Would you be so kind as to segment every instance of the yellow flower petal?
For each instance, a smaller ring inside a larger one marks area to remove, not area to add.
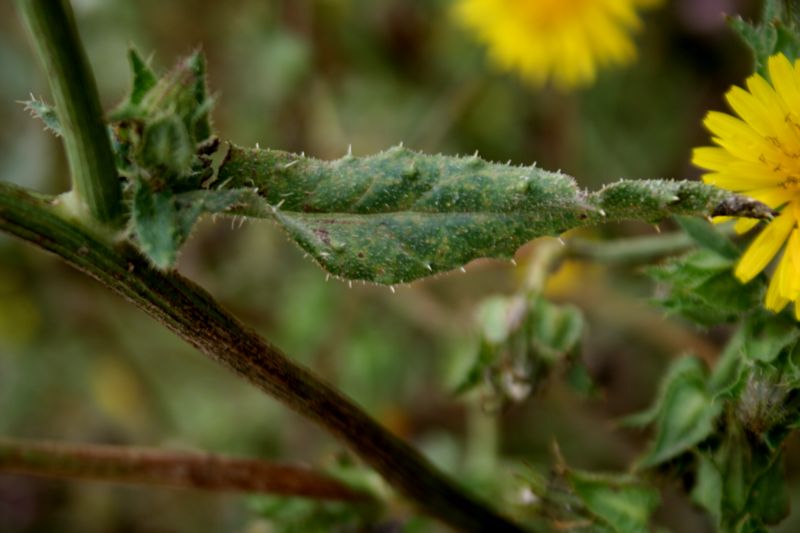
[[[757,225],[760,221],[756,219],[746,218],[739,218],[734,226],[734,231],[738,234],[742,234],[747,232]]]
[[[623,64],[632,61],[636,56],[632,34],[642,26],[637,9],[661,4],[661,0],[457,0],[453,11],[456,18],[488,47],[489,58],[504,70],[516,71],[536,87],[552,80],[561,89],[590,84],[595,78],[599,69],[608,65]]]
[[[794,226],[795,220],[792,210],[786,209],[762,231],[751,244],[740,260],[734,274],[743,282],[748,282],[765,268],[785,242]]]

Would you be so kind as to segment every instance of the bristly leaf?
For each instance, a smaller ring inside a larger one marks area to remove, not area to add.
[[[759,309],[763,291],[763,283],[760,278],[743,286],[733,275],[734,260],[709,249],[701,249],[647,269],[647,273],[655,280],[661,284],[661,294],[656,301],[669,312],[683,317],[705,327],[736,321],[744,314]],[[708,246],[714,246],[724,252],[728,247],[721,243],[712,244],[707,241]]]
[[[134,48],[130,48],[128,52],[129,62],[133,77],[131,94],[129,100],[132,105],[137,105],[141,103],[146,93],[156,85],[157,79],[154,73]]]
[[[796,9],[789,8],[784,5],[785,0],[764,0],[761,22],[757,24],[744,21],[741,17],[730,18],[729,23],[732,28],[752,51],[755,64],[755,70],[763,76],[766,75],[767,58],[777,53],[782,53],[792,61],[800,57],[800,35],[797,30],[798,25]]]
[[[172,267],[177,259],[178,251],[189,236],[194,225],[204,213],[224,213],[234,206],[248,201],[252,195],[251,191],[242,190],[236,191],[230,190],[222,191],[202,190],[176,194],[171,191],[157,190],[145,181],[139,181],[133,195],[131,225],[140,249],[150,258],[157,267],[164,269]]]
[[[199,51],[183,61],[161,78],[157,78],[137,52],[130,49],[129,58],[133,75],[133,86],[128,99],[121,103],[112,115],[112,137],[119,173],[129,181],[126,189],[131,207],[131,225],[132,233],[143,252],[160,268],[169,268],[174,265],[180,248],[188,237],[194,224],[203,213],[224,213],[236,205],[252,203],[256,197],[247,189],[208,190],[207,186],[212,182],[214,173],[210,156],[217,150],[218,142],[212,135],[209,116],[213,102],[207,96],[205,62]]]
[[[477,158],[424,155],[399,147],[363,159],[348,155],[331,163],[279,151],[232,147],[219,171],[219,179],[233,188],[257,187],[263,201],[244,210],[243,214],[273,219],[326,270],[339,277],[385,284],[403,283],[460,267],[477,257],[510,258],[519,247],[535,237],[560,234],[572,228],[617,220],[634,219],[654,222],[674,214],[706,215],[735,204],[761,217],[772,214],[753,202],[728,202],[736,195],[696,182],[635,180],[615,182],[592,194],[582,191],[571,177],[533,167],[519,167],[490,163]]]
[[[26,111],[30,112],[33,117],[37,118],[43,122],[46,130],[51,132],[58,137],[62,136],[62,131],[60,122],[54,107],[40,99],[36,99],[32,94],[30,100],[23,102]]]

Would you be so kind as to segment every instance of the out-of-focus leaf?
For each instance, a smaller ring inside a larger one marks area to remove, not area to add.
[[[695,242],[702,247],[715,252],[720,255],[728,259],[737,259],[740,254],[739,250],[728,237],[724,235],[713,225],[702,219],[689,217],[679,216],[675,218],[681,227]]]
[[[693,500],[707,510],[715,518],[717,527],[720,531],[766,531],[765,526],[779,523],[789,513],[789,501],[783,468],[782,452],[774,453],[759,444],[749,441],[739,427],[731,427],[724,436],[722,444],[716,450],[701,452],[698,458],[697,480],[692,493]]]
[[[797,30],[797,23],[795,9],[784,7],[784,0],[764,0],[762,14],[762,21],[757,24],[744,21],[741,17],[734,17],[729,19],[729,24],[751,50],[754,56],[756,71],[766,76],[767,59],[773,54],[782,53],[792,61],[800,57],[800,35]]]
[[[673,259],[662,265],[649,268],[647,272],[654,279],[663,285],[665,294],[657,299],[658,303],[669,312],[683,317],[704,326],[708,326],[738,320],[741,316],[759,308],[763,290],[762,282],[757,280],[743,286],[733,275],[732,270],[734,261],[709,250],[702,249],[692,252],[682,257]]]
[[[652,467],[676,457],[686,452],[713,433],[715,421],[721,410],[721,404],[715,401],[707,389],[707,376],[702,364],[697,358],[687,356],[677,360],[669,370],[662,384],[660,392],[653,407],[643,413],[626,418],[622,423],[631,426],[655,425],[655,436],[648,451],[638,464],[640,468]]]
[[[532,472],[525,476],[526,487],[532,495],[527,512],[527,521],[534,531],[552,531],[562,529],[569,525],[569,531],[584,532],[643,533],[649,531],[650,517],[660,503],[658,490],[648,486],[641,480],[632,475],[602,474],[573,469],[565,464],[559,454],[557,467],[548,475]]]
[[[573,470],[567,472],[567,478],[576,494],[593,516],[617,533],[645,533],[649,531],[648,524],[650,516],[658,506],[660,502],[658,491],[635,481],[626,476],[608,476]]]
[[[745,356],[750,360],[766,363],[774,362],[784,349],[794,346],[800,338],[800,330],[793,321],[786,320],[781,317],[770,314],[765,314],[745,322],[745,342],[743,348]]]
[[[507,402],[519,402],[529,395],[549,374],[552,368],[563,361],[575,367],[576,361],[571,360],[577,350],[583,330],[583,319],[579,310],[571,306],[558,306],[537,295],[525,297],[519,295],[510,297],[493,297],[483,303],[477,313],[478,322],[482,333],[478,357],[456,392],[463,393],[483,383],[488,387],[489,396],[501,405]],[[586,375],[581,385],[587,389]]]
[[[768,57],[775,53],[778,38],[775,26],[771,23],[767,22],[756,25],[746,21],[740,17],[734,17],[729,19],[729,23],[731,27],[740,37],[751,50],[754,58],[756,71],[760,72],[762,75],[766,74],[766,62]]]

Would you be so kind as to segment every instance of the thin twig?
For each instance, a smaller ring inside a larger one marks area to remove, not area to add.
[[[153,449],[97,445],[79,445],[0,438],[0,472],[6,473],[63,478],[75,478],[136,485],[140,484],[214,491],[253,492],[305,497],[323,500],[368,501],[370,496],[352,489],[333,478],[305,467],[277,464],[257,460],[233,458],[210,454],[171,452]]]
[[[303,367],[290,361],[286,356],[223,309],[208,293],[176,272],[161,272],[152,267],[142,255],[125,243],[113,248],[79,227],[59,217],[45,200],[11,184],[0,183],[0,230],[13,234],[55,254],[129,300],[200,351],[224,365],[294,410],[319,424],[344,442],[363,460],[382,475],[388,483],[427,513],[460,530],[503,532],[524,531],[458,486],[415,450],[382,427],[353,402]]]

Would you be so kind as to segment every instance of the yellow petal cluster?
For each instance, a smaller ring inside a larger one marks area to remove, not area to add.
[[[709,171],[702,177],[705,182],[758,199],[780,212],[752,242],[736,266],[735,274],[743,282],[748,282],[762,271],[782,252],[769,284],[765,305],[776,313],[794,301],[796,317],[800,320],[800,215],[800,60],[793,64],[781,53],[768,59],[769,82],[757,73],[746,80],[746,89],[733,86],[726,95],[726,99],[738,117],[719,112],[709,112],[703,123],[713,135],[712,141],[718,146],[695,148],[693,155],[694,164]],[[736,226],[737,231],[744,232],[755,226],[757,221],[749,219],[738,219]]]
[[[608,65],[625,64],[635,59],[636,51],[631,34],[642,27],[637,8],[658,5],[662,0],[456,0],[455,16],[488,47],[490,58],[503,69],[520,73],[522,77],[538,87],[551,80],[559,87],[566,89],[589,84],[595,80],[598,69]]]

